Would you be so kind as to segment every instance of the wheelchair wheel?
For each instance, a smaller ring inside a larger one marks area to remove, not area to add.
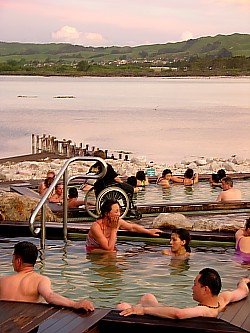
[[[84,202],[86,211],[91,217],[97,218],[99,216],[96,209],[96,198],[94,188],[93,186],[92,188],[88,190],[85,196]]]
[[[101,209],[102,204],[108,199],[112,199],[118,201],[120,205],[121,215],[120,217],[123,218],[127,213],[129,209],[129,200],[128,196],[124,190],[116,186],[111,186],[102,190],[99,194],[97,198],[96,206],[96,210],[99,216]]]

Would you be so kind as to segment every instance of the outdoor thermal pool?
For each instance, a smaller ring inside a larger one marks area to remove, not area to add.
[[[168,245],[168,240],[137,239],[131,240],[118,240],[118,253],[114,255],[88,255],[85,251],[85,241],[70,241],[66,242],[58,240],[46,240],[46,246],[43,259],[41,255],[36,265],[36,271],[51,277],[53,290],[63,295],[76,300],[87,298],[94,302],[96,307],[113,308],[121,301],[135,303],[142,294],[151,292],[156,295],[160,302],[170,305],[183,307],[196,304],[192,298],[192,286],[194,278],[203,267],[211,267],[217,269],[222,279],[223,290],[234,289],[240,277],[249,276],[249,266],[239,264],[234,258],[235,249],[233,243],[223,243],[191,242],[192,253],[190,258],[185,260],[175,259],[161,254],[162,249]],[[0,244],[1,258],[0,256],[1,276],[11,274],[13,270],[11,263],[14,243],[25,240],[31,241],[40,247],[40,240],[36,238],[0,238]]]

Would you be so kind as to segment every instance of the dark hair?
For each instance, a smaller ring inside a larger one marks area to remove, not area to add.
[[[219,180],[220,180],[225,177],[226,177],[226,173],[224,169],[221,169],[217,171],[217,176],[218,174]]]
[[[223,181],[228,185],[231,185],[229,186],[233,187],[233,179],[231,177],[227,176],[225,177],[223,177],[222,180]]]
[[[221,287],[221,279],[219,273],[215,270],[211,268],[204,268],[198,273],[201,275],[198,281],[201,285],[202,286],[207,286],[210,288],[212,295],[216,296],[220,293]]]
[[[185,177],[191,179],[193,178],[194,174],[194,173],[193,169],[189,168],[185,171],[184,176]]]
[[[118,204],[120,206],[118,201],[114,199],[108,199],[104,201],[102,205],[100,211],[101,209],[101,217],[104,218],[106,213],[108,213],[112,210],[112,206],[115,204]]]
[[[164,169],[162,172],[162,177],[165,177],[167,174],[171,174],[172,176],[172,171],[169,169]]]
[[[218,174],[212,174],[212,181],[215,183],[219,183],[220,182],[220,178]]]
[[[175,233],[177,234],[182,241],[184,240],[186,241],[184,246],[186,250],[186,252],[187,252],[191,253],[191,249],[189,245],[189,243],[191,239],[191,237],[189,231],[184,228],[177,228],[172,230],[172,234]]]
[[[31,264],[34,266],[36,262],[38,254],[38,250],[36,246],[33,243],[25,241],[23,241],[16,244],[15,243],[14,250],[14,255],[20,257],[24,263]]]
[[[73,188],[69,188],[68,193],[68,197],[71,198],[77,198],[78,196],[78,191],[76,187],[71,187]]]
[[[48,188],[49,188],[52,183],[54,179],[55,178],[50,177],[46,177],[48,178],[45,178],[44,183],[45,187]]]
[[[145,181],[146,177],[145,172],[143,170],[139,170],[138,172],[137,170],[136,177],[137,179],[141,181]]]
[[[129,184],[134,187],[138,186],[137,185],[137,180],[135,176],[129,176],[127,179],[127,184]]]
[[[247,220],[246,218],[245,226],[245,230],[249,229],[250,227],[250,218],[248,218]]]

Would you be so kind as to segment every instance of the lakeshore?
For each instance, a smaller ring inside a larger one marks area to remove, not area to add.
[[[67,160],[65,157],[51,153],[40,153],[36,154],[32,154],[16,156],[0,159],[0,182],[35,180],[40,180],[45,178],[48,170],[52,170],[57,174]],[[226,159],[224,158],[218,158],[214,159],[202,157],[194,160],[188,159],[173,164],[159,163],[155,163],[154,166],[156,176],[160,176],[164,169],[170,169],[174,175],[183,175],[187,168],[191,168],[200,175],[210,175],[217,172],[219,169],[223,169],[229,174],[243,174],[250,173],[250,159],[245,159],[241,157],[233,156]],[[106,161],[111,164],[120,176],[125,178],[132,175],[135,175],[138,170],[142,170],[146,171],[149,162],[145,157],[137,156],[130,160],[108,159]],[[81,174],[85,174],[93,163],[89,161],[79,161],[70,165],[69,173],[70,175]]]

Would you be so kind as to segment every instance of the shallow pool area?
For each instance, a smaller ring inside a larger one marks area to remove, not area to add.
[[[215,202],[219,194],[223,190],[219,187],[212,187],[208,181],[200,181],[200,182],[190,187],[183,186],[183,184],[173,184],[169,187],[163,187],[154,183],[149,184],[145,187],[141,187],[138,193],[134,194],[134,201],[137,205],[144,204],[162,204],[173,203],[206,202]],[[242,193],[242,201],[250,201],[250,179],[234,179],[234,188],[240,189]],[[79,199],[84,199],[86,193],[79,189]]]
[[[46,240],[46,246],[44,254],[40,255],[36,265],[36,271],[46,275],[51,278],[54,291],[76,300],[87,298],[93,301],[96,307],[113,308],[121,301],[135,303],[142,294],[151,292],[156,295],[160,302],[182,307],[196,303],[192,300],[192,292],[191,288],[195,277],[202,268],[209,267],[216,268],[221,275],[223,290],[234,289],[240,277],[249,275],[249,265],[242,265],[234,259],[235,250],[233,243],[191,242],[192,255],[187,260],[176,259],[160,254],[164,247],[169,246],[168,241],[158,243],[150,240],[118,240],[118,254],[102,254],[88,255],[85,251],[85,241],[74,241]],[[14,244],[23,240],[31,241],[40,247],[40,240],[36,238],[1,238],[0,243],[1,259],[0,257],[1,276],[11,274],[13,270],[11,262]]]

